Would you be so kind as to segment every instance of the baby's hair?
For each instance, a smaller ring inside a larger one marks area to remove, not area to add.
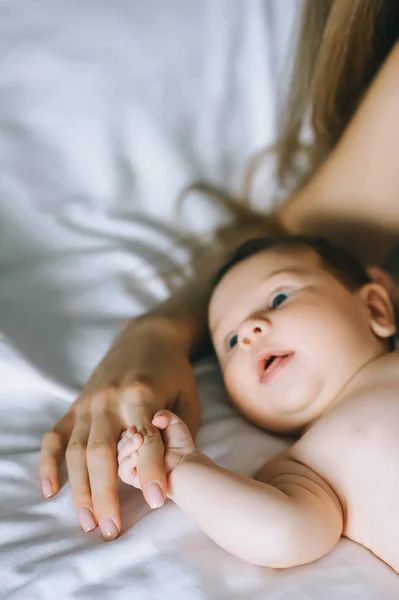
[[[215,288],[230,269],[244,260],[258,253],[270,250],[278,249],[282,250],[296,248],[303,249],[309,248],[314,250],[321,260],[323,265],[330,273],[350,290],[354,291],[372,281],[367,272],[358,260],[345,250],[322,237],[299,235],[284,235],[272,237],[265,237],[248,240],[236,249],[225,264],[219,270],[213,282]],[[395,350],[395,337],[388,339],[390,352]]]
[[[320,237],[301,235],[282,235],[282,236],[258,238],[249,240],[238,247],[218,272],[214,281],[215,287],[224,276],[232,267],[246,259],[258,253],[270,250],[278,249],[307,248],[313,249],[321,259],[324,266],[330,272],[347,287],[352,290],[356,290],[366,284],[371,282],[371,278],[358,260],[345,250],[324,238]]]

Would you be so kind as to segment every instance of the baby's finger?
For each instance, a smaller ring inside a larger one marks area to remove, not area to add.
[[[140,433],[136,433],[133,437],[128,439],[120,449],[118,453],[118,460],[119,464],[128,456],[135,452],[142,446],[143,442],[143,437]]]
[[[127,438],[130,438],[134,436],[134,435],[137,431],[137,427],[136,426],[132,426],[128,428],[125,433]]]
[[[179,425],[183,423],[179,417],[170,411],[164,410],[159,410],[154,416],[152,422],[158,429],[165,429],[172,425]]]
[[[124,458],[135,452],[142,446],[143,442],[143,438],[141,434],[137,433],[131,438],[127,439],[120,449],[118,453],[118,463],[120,464]]]
[[[125,442],[133,437],[137,431],[137,427],[133,426],[123,432],[117,446],[118,452],[119,452],[122,447],[125,443]]]
[[[166,447],[175,449],[179,448],[191,451],[194,447],[194,442],[187,426],[176,414],[166,410],[162,410],[157,412],[153,419],[153,425],[162,431],[163,439]]]
[[[118,474],[121,480],[130,485],[133,485],[134,487],[138,487],[138,477],[137,473],[138,455],[137,451],[132,453],[132,454],[127,456],[119,465]]]

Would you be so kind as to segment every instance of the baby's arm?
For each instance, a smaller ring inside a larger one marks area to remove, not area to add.
[[[282,457],[267,463],[257,477],[268,481],[256,481],[240,476],[218,466],[202,453],[196,451],[185,425],[172,413],[162,411],[164,423],[154,420],[163,431],[166,452],[165,457],[168,475],[168,496],[199,524],[202,530],[215,542],[233,554],[255,564],[277,568],[284,568],[311,562],[326,554],[338,541],[342,532],[342,514],[339,503],[330,487],[310,469],[292,459]],[[130,459],[127,445],[122,444],[120,452],[120,475],[125,482],[130,483],[129,474],[137,463],[137,457]]]
[[[169,479],[170,496],[181,508],[195,520],[207,535],[226,550],[254,564],[276,568],[286,568],[311,562],[327,554],[338,541],[342,533],[343,523],[341,508],[333,492],[321,478],[305,466],[290,459],[277,459],[266,465],[266,472],[270,473],[268,466],[273,469],[273,478],[267,482],[250,480],[219,467],[204,455],[199,454],[191,460],[184,462],[171,472]]]

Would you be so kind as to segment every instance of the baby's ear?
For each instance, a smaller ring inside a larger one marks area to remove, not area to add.
[[[380,338],[388,338],[394,335],[396,331],[395,315],[393,306],[388,291],[385,286],[379,283],[372,282],[363,286],[360,291],[360,295],[364,302],[369,312],[370,327],[376,336]]]
[[[380,267],[376,266],[369,266],[367,269],[367,273],[374,283],[378,283],[384,286],[387,290],[390,295],[391,296],[396,286],[394,281],[387,271],[386,271]]]

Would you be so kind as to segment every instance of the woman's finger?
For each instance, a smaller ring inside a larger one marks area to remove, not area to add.
[[[147,502],[151,508],[158,508],[164,504],[166,493],[166,478],[164,460],[164,445],[158,428],[149,423],[149,424],[141,428],[141,432],[143,436],[143,443],[141,447],[138,451],[139,456],[138,471],[140,482],[140,486]]]
[[[97,527],[97,523],[94,514],[89,476],[87,466],[87,462],[86,453],[91,424],[91,413],[77,413],[76,424],[72,432],[71,437],[66,452],[66,459],[72,499],[79,521],[83,530],[87,532],[91,531]]]
[[[140,486],[147,501],[151,508],[156,508],[163,505],[166,495],[166,479],[164,459],[164,445],[159,430],[151,422],[157,407],[157,396],[151,388],[143,384],[136,384],[125,389],[122,396],[122,410],[126,420],[136,426],[138,431],[143,437],[143,443],[139,451],[138,473],[140,480]]]
[[[122,429],[119,417],[108,410],[110,404],[107,391],[100,393],[93,398],[93,420],[87,447],[87,461],[93,506],[104,539],[110,541],[117,538],[121,530],[120,512],[117,488],[118,467],[117,462],[117,443]]]
[[[65,454],[65,452],[74,424],[74,415],[70,410],[55,426],[51,431],[45,433],[42,439],[41,448],[39,474],[42,490],[44,497],[49,498],[56,494],[59,489],[59,472],[60,464]]]

